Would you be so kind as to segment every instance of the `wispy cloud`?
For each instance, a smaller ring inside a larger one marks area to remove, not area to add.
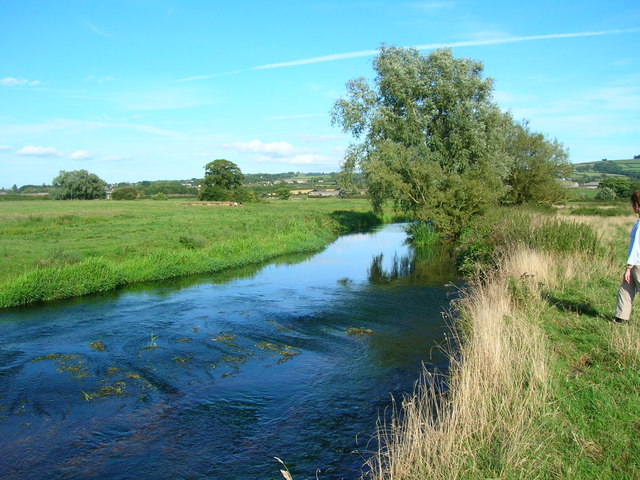
[[[178,79],[168,82],[169,83],[181,83],[207,79],[214,78],[242,73],[245,71],[243,70],[236,70],[220,73],[209,74],[189,77]]]
[[[91,22],[89,20],[82,18],[81,20],[84,25],[90,30],[96,34],[103,37],[111,39],[113,37],[101,29],[99,28]]]
[[[64,155],[64,154],[53,147],[33,146],[26,146],[15,152],[19,155],[27,156],[46,157],[60,157]]]
[[[408,5],[418,10],[419,10],[431,13],[432,12],[441,10],[446,9],[450,9],[456,6],[456,2],[450,1],[425,1],[423,2],[413,2]]]
[[[0,86],[16,87],[17,86],[39,86],[43,83],[37,80],[20,79],[12,77],[7,77],[0,80]]]
[[[341,140],[345,138],[339,135],[329,135],[307,134],[299,134],[295,136],[300,138],[304,141],[310,143],[318,143],[329,142],[337,140]]]
[[[121,163],[126,162],[133,159],[133,155],[111,155],[109,156],[104,157],[99,161],[103,162],[108,163]]]
[[[0,152],[10,151],[11,149],[11,147],[7,145],[0,145]]]
[[[165,86],[160,88],[143,91],[139,91],[121,92],[107,97],[121,109],[129,111],[148,111],[178,109],[191,108],[209,105],[217,103],[217,99],[211,97],[210,93],[187,87],[171,86]]]
[[[91,82],[99,84],[101,84],[118,80],[117,78],[110,76],[98,76],[90,75],[83,80],[86,82]]]
[[[292,114],[290,115],[285,115],[271,116],[266,118],[269,120],[278,120],[295,119],[304,118],[323,117],[328,115],[326,114]]]
[[[164,137],[182,139],[192,139],[192,136],[176,131],[163,129],[155,126],[139,123],[88,121],[82,121],[67,119],[53,119],[45,123],[23,124],[0,124],[0,134],[11,136],[35,135],[52,132],[64,132],[77,134],[98,129],[120,129],[146,133]]]

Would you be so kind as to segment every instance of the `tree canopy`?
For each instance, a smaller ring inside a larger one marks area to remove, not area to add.
[[[205,177],[201,184],[199,198],[202,200],[213,200],[224,201],[228,200],[239,201],[247,201],[250,195],[248,191],[242,187],[242,182],[244,177],[239,167],[234,163],[225,159],[217,159],[205,165]]]
[[[569,175],[572,169],[568,161],[568,154],[561,144],[556,140],[549,140],[539,133],[535,133],[530,130],[528,122],[524,121],[514,125],[508,139],[507,146],[512,162],[507,181],[510,188],[506,199],[513,204],[533,203],[550,205],[564,197],[565,189],[556,179]]]
[[[509,160],[505,147],[505,134],[511,123],[510,117],[502,112],[491,99],[492,80],[484,77],[482,63],[469,59],[455,59],[449,49],[436,50],[427,56],[421,56],[417,50],[382,46],[380,54],[374,61],[376,76],[373,88],[363,77],[347,83],[348,95],[335,103],[332,115],[332,121],[361,141],[348,149],[342,169],[348,171],[360,168],[367,180],[374,208],[379,211],[386,200],[390,200],[401,210],[413,213],[417,218],[431,221],[443,232],[455,236],[477,214],[504,194],[503,180],[509,172]]]
[[[59,175],[52,180],[52,187],[49,194],[51,198],[59,200],[78,199],[98,199],[106,197],[106,190],[107,184],[96,175],[85,170],[77,170],[73,171],[60,171]]]
[[[502,111],[492,99],[493,81],[483,75],[482,62],[465,58],[455,59],[450,49],[435,50],[427,56],[421,55],[418,50],[383,46],[374,61],[375,78],[372,85],[363,77],[347,82],[347,95],[335,103],[332,112],[332,121],[358,140],[347,149],[342,168],[343,178],[349,179],[354,171],[361,171],[368,185],[374,209],[378,211],[390,200],[395,207],[420,219],[431,222],[442,233],[455,238],[479,214],[505,197],[508,190],[507,179],[515,173],[513,166],[515,152],[508,143],[518,136],[511,115]],[[556,157],[550,163],[562,164],[562,157],[558,144],[550,150]],[[525,129],[524,133],[536,140],[546,142]]]

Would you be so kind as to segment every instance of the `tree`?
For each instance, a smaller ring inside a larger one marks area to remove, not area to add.
[[[630,180],[626,177],[608,177],[601,180],[599,184],[599,188],[602,189],[607,188],[612,190],[617,197],[629,197],[633,193],[635,184],[633,186]]]
[[[276,192],[275,192],[279,199],[286,200],[288,200],[291,196],[291,191],[287,188],[281,187],[276,190]]]
[[[106,197],[106,183],[96,175],[85,170],[76,170],[74,171],[60,171],[59,175],[53,179],[50,194],[51,198],[60,200],[75,199],[97,199]]]
[[[234,163],[225,159],[218,159],[208,163],[205,167],[205,177],[201,184],[201,189],[199,195],[200,200],[214,200],[223,201],[227,200],[242,201],[246,201],[249,194],[242,186],[242,182],[244,177],[239,167]]]
[[[549,205],[564,198],[566,191],[557,179],[567,176],[571,173],[571,166],[568,160],[568,154],[562,145],[556,139],[548,140],[543,134],[531,132],[528,122],[524,121],[514,125],[508,139],[507,148],[513,161],[506,182],[511,187],[506,197],[509,202],[514,204],[533,203]]]
[[[483,77],[483,67],[480,62],[469,59],[455,59],[449,49],[434,50],[429,56],[420,55],[417,50],[383,46],[379,55],[374,61],[376,76],[373,87],[362,77],[347,83],[347,97],[337,100],[332,111],[332,122],[361,141],[347,148],[342,168],[344,172],[362,171],[368,186],[374,209],[379,212],[388,199],[394,206],[423,220],[431,221],[441,232],[454,237],[459,235],[472,219],[503,196],[505,190],[503,181],[509,172],[510,159],[506,151],[506,134],[513,122],[492,100],[493,80]]]

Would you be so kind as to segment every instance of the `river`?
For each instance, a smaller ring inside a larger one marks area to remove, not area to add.
[[[318,255],[284,258],[265,266],[225,273],[221,276],[185,279],[0,313],[0,478],[41,479],[282,479],[275,456],[285,461],[295,478],[357,479],[372,447],[376,421],[391,404],[391,397],[410,391],[425,361],[431,368],[446,369],[446,358],[437,346],[442,343],[447,328],[441,312],[446,309],[454,290],[450,283],[456,273],[446,252],[416,252],[406,244],[402,225],[387,225],[372,232],[344,235]]]

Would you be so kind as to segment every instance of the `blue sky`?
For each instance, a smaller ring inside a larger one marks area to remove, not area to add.
[[[440,46],[452,46],[454,55],[483,61],[486,75],[495,79],[494,99],[517,119],[528,119],[532,128],[564,143],[573,162],[632,157],[640,153],[640,4],[637,0],[557,1],[538,0],[534,2],[449,0],[417,1],[336,1],[94,0],[2,0],[0,22],[0,186],[50,183],[60,170],[86,169],[111,182],[202,177],[205,163],[221,157],[237,163],[244,172],[337,171],[350,138],[331,125],[329,112],[336,99],[345,93],[345,82],[358,76],[372,77],[372,60],[381,44],[418,47],[424,54]]]

